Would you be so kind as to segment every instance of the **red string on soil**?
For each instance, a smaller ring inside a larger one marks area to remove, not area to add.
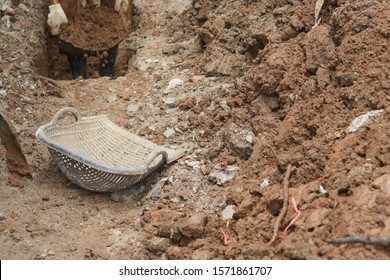
[[[298,208],[294,197],[291,198],[291,199],[294,209],[297,214],[295,217],[285,229],[284,229],[282,237],[282,240],[284,240],[287,234],[287,230],[293,225],[294,225],[297,220],[301,214],[301,212]]]
[[[228,238],[222,227],[221,226],[220,230],[223,235],[223,244],[226,246],[228,243]]]

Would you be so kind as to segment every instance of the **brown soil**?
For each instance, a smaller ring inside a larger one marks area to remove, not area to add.
[[[48,80],[37,74],[60,72],[60,68],[50,67],[45,41],[47,34],[45,30],[46,1],[24,1],[29,10],[17,9],[10,29],[0,25],[0,89],[7,94],[1,100],[18,131],[17,136],[28,161],[34,170],[33,179],[10,173],[6,166],[5,149],[1,146],[0,185],[1,213],[0,258],[5,259],[390,259],[389,247],[369,244],[332,244],[331,239],[347,237],[368,237],[390,238],[390,74],[389,49],[390,3],[386,1],[344,1],[338,0],[326,1],[320,13],[321,23],[313,29],[315,1],[232,1],[179,0],[135,1],[133,10],[135,27],[123,44],[125,55],[118,63],[126,62],[128,68],[123,77],[82,80]],[[106,114],[119,125],[159,144],[185,148],[189,151],[185,157],[155,173],[137,185],[113,194],[103,194],[86,191],[71,183],[56,166],[47,150],[34,136],[38,127],[49,122],[55,111],[66,106],[72,106],[85,116]],[[288,164],[296,168],[289,181],[289,201],[294,197],[302,214],[283,239],[281,233],[296,214],[290,202],[273,246],[268,245],[283,202],[283,180]],[[355,132],[347,132],[347,128],[356,117],[377,109],[384,109],[380,115]],[[183,85],[168,86],[173,78],[181,78]],[[168,138],[163,135],[168,128],[175,128],[175,133]],[[221,227],[229,238],[225,246]],[[266,178],[269,186],[262,184]]]
[[[69,18],[69,24],[61,26],[60,39],[67,42],[80,49],[91,51],[102,51],[113,47],[125,39],[132,29],[131,21],[132,22],[131,16],[122,13],[118,13],[113,9],[102,5],[100,8],[94,7],[87,7],[79,11],[74,18]],[[131,10],[130,8],[127,14],[131,14]]]

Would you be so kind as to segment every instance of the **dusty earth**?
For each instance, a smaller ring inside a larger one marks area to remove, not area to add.
[[[332,239],[349,237],[390,239],[390,2],[385,0],[326,0],[320,12],[321,23],[315,27],[315,1],[182,0],[134,1],[133,13],[134,29],[121,44],[118,62],[118,79],[100,78],[85,80],[71,80],[64,58],[58,59],[56,45],[46,30],[47,1],[13,1],[14,15],[2,11],[0,30],[0,101],[13,121],[23,150],[33,170],[33,179],[8,172],[4,147],[0,144],[0,259],[390,259],[389,247],[372,244],[333,244]],[[35,137],[36,128],[49,122],[56,111],[65,106],[75,107],[84,116],[106,114],[120,126],[159,144],[187,149],[186,156],[154,173],[141,183],[120,192],[104,194],[83,190],[69,181],[54,163],[48,151]],[[282,222],[275,242],[269,246],[284,197],[283,182],[288,164],[296,168],[289,179],[288,210]],[[353,129],[348,128],[355,118],[374,110],[383,110],[362,127]],[[282,231],[296,215],[291,200],[292,196],[297,202],[301,215],[282,240]],[[228,238],[225,244],[222,230]]]

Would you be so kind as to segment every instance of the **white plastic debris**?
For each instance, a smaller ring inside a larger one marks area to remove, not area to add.
[[[266,188],[269,184],[269,179],[267,178],[265,178],[262,183],[261,182],[260,188]]]
[[[327,191],[324,189],[322,185],[320,185],[320,189],[319,190],[321,194],[327,194]]]
[[[357,131],[363,127],[372,119],[378,117],[382,114],[383,110],[384,109],[380,110],[376,110],[370,111],[365,114],[361,115],[354,119],[346,131],[348,133],[352,133]]]

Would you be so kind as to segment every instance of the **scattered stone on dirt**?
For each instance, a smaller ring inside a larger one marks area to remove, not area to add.
[[[231,181],[235,178],[236,174],[236,172],[240,169],[236,166],[232,166],[230,165],[225,167],[225,168],[219,165],[218,165],[213,168],[209,175],[209,179],[212,181],[216,182],[217,184],[222,186],[227,183]]]

